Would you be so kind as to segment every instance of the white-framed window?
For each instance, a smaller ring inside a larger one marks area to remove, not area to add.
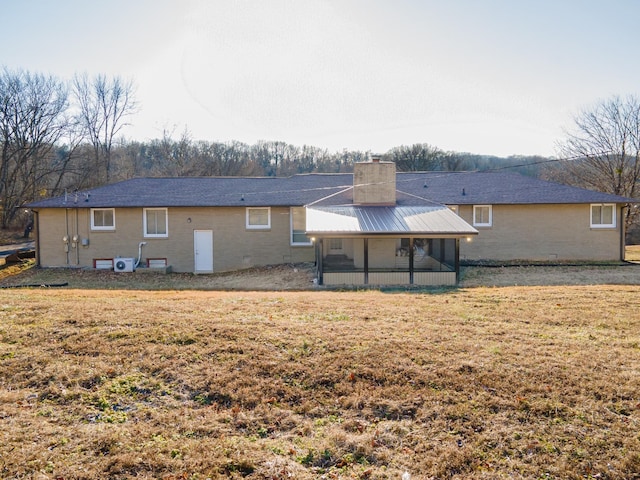
[[[168,237],[168,208],[145,208],[143,211],[143,227],[144,237],[153,238],[161,238]]]
[[[473,210],[473,226],[486,227],[492,227],[492,205],[474,205]]]
[[[98,231],[115,230],[115,208],[96,208],[91,210],[91,230]]]
[[[270,229],[271,225],[270,224],[271,218],[270,211],[270,207],[246,207],[246,229]]]
[[[331,254],[343,254],[344,250],[343,249],[343,242],[342,238],[331,238],[329,239],[328,240],[328,249],[329,249],[328,253]]]
[[[306,228],[306,207],[291,207],[290,210],[291,236],[291,246],[308,246],[313,244],[309,237],[305,234]]]
[[[616,228],[616,213],[615,204],[592,204],[590,208],[591,212],[591,219],[590,224],[591,228]]]

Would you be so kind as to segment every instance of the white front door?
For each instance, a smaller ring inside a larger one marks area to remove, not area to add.
[[[194,246],[195,268],[195,273],[213,273],[213,230],[194,230]]]

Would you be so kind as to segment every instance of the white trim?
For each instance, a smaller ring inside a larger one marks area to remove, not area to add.
[[[616,219],[617,215],[616,208],[616,204],[608,203],[602,203],[598,204],[591,204],[589,209],[590,219],[590,227],[595,229],[602,228],[607,229],[616,228]],[[603,223],[603,213],[604,207],[611,207],[611,223]],[[593,212],[594,207],[600,207],[600,223],[594,223],[593,218],[594,210]]]
[[[308,237],[308,242],[298,242],[294,241],[294,233],[293,216],[294,209],[299,209],[303,211],[305,216],[306,221],[306,207],[290,207],[290,246],[309,246],[313,245],[313,241]]]
[[[143,236],[146,238],[168,238],[168,208],[157,208],[143,208]],[[165,233],[155,234],[151,234],[147,232],[147,211],[165,211]]]
[[[474,205],[473,208],[473,226],[476,227],[491,227],[493,218],[492,215],[492,205]],[[480,209],[481,208],[488,208],[489,216],[488,222],[486,222],[480,223],[476,221],[476,209]]]
[[[111,231],[115,230],[115,208],[90,208],[90,215],[91,231]],[[94,222],[94,211],[111,211],[113,215],[112,214],[113,221],[113,225],[109,226],[104,226],[98,225],[96,226]]]
[[[271,212],[270,207],[246,207],[246,229],[259,230],[267,230],[271,228]],[[267,209],[267,224],[250,224],[250,210],[264,210]]]

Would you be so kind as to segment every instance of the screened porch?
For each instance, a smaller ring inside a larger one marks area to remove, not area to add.
[[[458,260],[458,240],[454,238],[420,238],[404,237],[400,238],[370,237],[355,238],[343,237],[325,237],[317,240],[317,264],[319,285],[369,285],[397,284],[416,285],[453,285],[457,284]]]

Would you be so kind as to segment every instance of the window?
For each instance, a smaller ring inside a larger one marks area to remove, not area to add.
[[[256,207],[252,208],[246,208],[246,229],[270,229],[270,207]]]
[[[615,228],[616,226],[615,204],[591,204],[591,228]]]
[[[473,210],[473,226],[488,227],[492,226],[492,205],[474,205]]]
[[[168,216],[166,208],[146,208],[143,213],[144,233],[144,237],[168,237]]]
[[[343,243],[341,238],[330,238],[329,241],[329,254],[342,254],[343,252]]]
[[[111,208],[105,209],[91,209],[91,230],[115,230],[115,209]]]
[[[291,245],[311,245],[312,243],[309,237],[305,234],[306,228],[306,209],[303,207],[293,207],[290,209],[291,215],[290,214],[291,222]]]

